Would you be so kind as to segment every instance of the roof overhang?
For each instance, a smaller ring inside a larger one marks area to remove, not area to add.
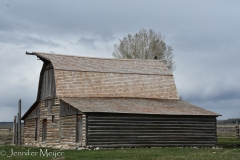
[[[21,120],[25,120],[26,117],[37,107],[39,102],[37,101],[36,100],[33,104],[22,117]]]
[[[210,116],[216,116],[214,117],[221,116],[221,115],[193,105],[185,101],[177,99],[175,100],[163,100],[151,99],[131,98],[61,98],[61,100],[67,103],[71,106],[75,108],[84,113],[84,112],[105,113],[119,113],[142,114],[147,114],[170,115],[189,115]]]

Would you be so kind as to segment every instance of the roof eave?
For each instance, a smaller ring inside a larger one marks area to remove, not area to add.
[[[25,120],[25,119],[37,106],[39,102],[37,101],[35,101],[32,106],[28,109],[22,117],[21,120]]]

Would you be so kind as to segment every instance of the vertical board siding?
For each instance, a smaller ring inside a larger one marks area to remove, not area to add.
[[[82,146],[85,147],[86,145],[86,114],[83,114],[82,117]]]
[[[172,116],[150,115],[119,114],[108,114],[88,113],[87,120],[87,145],[94,147],[141,147],[164,146],[214,146],[216,143],[215,135],[216,131],[215,121],[216,117],[200,116]]]
[[[48,96],[49,88],[49,73],[48,75],[49,70],[46,70],[44,74],[45,76],[45,88],[43,88],[44,94],[44,98],[45,100]]]
[[[54,69],[52,69],[52,74],[51,72],[52,78],[52,82],[51,89],[52,87],[51,92],[51,96],[52,94],[55,99],[56,97],[56,87],[55,80]]]
[[[60,116],[64,116],[62,117],[67,116],[76,115],[82,113],[77,109],[62,101],[60,101]]]
[[[76,129],[76,143],[82,143],[82,115],[77,115],[76,118],[76,124],[77,122]]]
[[[27,119],[30,119],[39,118],[40,114],[40,108],[38,105],[27,117]]]
[[[41,100],[49,99],[50,98],[54,98],[55,96],[56,91],[55,86],[54,74],[54,70],[51,64],[47,64],[45,69],[43,73],[42,79],[44,79],[41,82]]]
[[[52,74],[53,72],[52,73],[53,69],[49,69],[48,72],[48,97],[50,97],[52,93],[52,86],[53,76]]]
[[[69,116],[61,117],[61,143],[70,143],[75,144],[76,142],[76,115],[71,115],[73,116]]]

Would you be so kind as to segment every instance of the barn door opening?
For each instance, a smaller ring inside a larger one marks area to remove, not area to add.
[[[76,143],[82,143],[82,115],[76,115]]]
[[[42,141],[45,142],[46,141],[47,133],[47,119],[43,119],[42,133]]]
[[[37,131],[38,125],[38,119],[36,117],[35,126],[35,141],[37,141],[38,133],[37,135],[38,129]]]

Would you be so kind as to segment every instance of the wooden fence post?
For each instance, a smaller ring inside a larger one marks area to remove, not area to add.
[[[17,114],[16,125],[16,145],[18,145],[19,139],[18,141],[19,135],[18,137],[19,133],[19,113]]]
[[[18,132],[19,132],[18,137],[18,144],[21,145],[21,137],[22,139],[21,134],[21,100],[20,98],[18,105],[19,114],[18,112],[19,115],[18,120],[19,123],[18,126],[19,124],[18,129],[19,127]]]
[[[11,143],[15,144],[16,142],[16,132],[15,134],[16,130],[16,116],[14,116],[13,127],[13,142]]]

